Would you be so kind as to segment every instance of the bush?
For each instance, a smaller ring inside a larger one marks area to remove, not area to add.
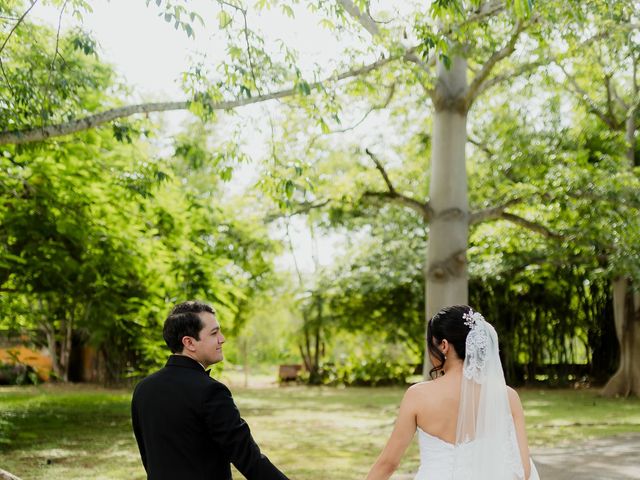
[[[412,375],[414,370],[414,366],[410,364],[379,358],[372,358],[349,356],[338,364],[325,364],[321,366],[321,376],[324,384],[334,385],[338,384],[350,386],[372,386],[395,385],[402,385],[406,383],[408,377]]]
[[[36,372],[32,366],[21,363],[8,364],[4,363],[0,365],[0,385],[34,385],[39,383],[39,379]]]

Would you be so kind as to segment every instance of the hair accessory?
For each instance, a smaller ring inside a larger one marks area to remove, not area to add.
[[[474,312],[471,307],[467,313],[463,314],[464,324],[472,329],[477,325],[480,320],[485,321],[484,317],[478,312]]]
[[[484,368],[487,356],[488,344],[488,337],[486,329],[482,327],[487,323],[481,314],[470,309],[468,313],[463,314],[464,322],[470,329],[465,342],[466,353],[463,371],[465,377],[478,383],[482,383],[485,376]]]

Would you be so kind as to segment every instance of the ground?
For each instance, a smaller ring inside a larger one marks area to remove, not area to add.
[[[30,480],[91,478],[95,480],[109,479],[144,479],[144,474],[130,426],[129,407],[131,388],[109,389],[87,385],[45,385],[37,387],[0,387],[0,467]],[[404,391],[402,387],[373,388],[281,387],[273,385],[259,387],[237,384],[232,386],[237,403],[264,452],[294,480],[325,480],[329,471],[333,480],[347,480],[363,478],[382,448],[392,428],[399,403]],[[640,479],[636,452],[640,451],[640,399],[605,399],[598,396],[596,390],[519,390],[525,409],[531,449],[543,480],[603,480]],[[417,442],[413,441],[394,479],[411,479],[418,466]]]
[[[596,439],[584,442],[580,442],[573,446],[567,446],[547,448],[534,448],[532,452],[542,480],[573,480],[577,478],[581,480],[621,480],[640,479],[640,433],[631,433]]]

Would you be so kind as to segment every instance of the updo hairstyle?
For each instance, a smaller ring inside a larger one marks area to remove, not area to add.
[[[427,334],[427,347],[431,357],[437,359],[429,373],[432,379],[438,376],[439,372],[443,370],[444,365],[446,361],[445,355],[441,352],[438,346],[443,340],[447,340],[460,359],[464,360],[466,353],[465,342],[470,329],[464,322],[463,315],[471,311],[471,307],[464,305],[456,305],[443,308],[430,319],[428,323]]]

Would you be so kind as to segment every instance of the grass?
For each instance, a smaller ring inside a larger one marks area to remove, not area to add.
[[[0,428],[4,428],[0,440],[9,438],[10,444],[0,445],[0,467],[26,479],[90,478],[95,479],[145,479],[130,426],[129,413],[130,390],[109,390],[91,386],[48,385],[37,387],[0,387]],[[330,471],[332,479],[363,478],[387,439],[403,392],[402,388],[315,388],[297,387],[233,388],[237,403],[263,450],[290,478],[305,480],[324,479]],[[521,394],[527,418],[530,443],[535,446],[545,446],[626,432],[640,432],[640,400],[604,399],[591,390],[522,390]],[[400,472],[414,472],[418,465],[417,447],[414,442],[405,456]]]

